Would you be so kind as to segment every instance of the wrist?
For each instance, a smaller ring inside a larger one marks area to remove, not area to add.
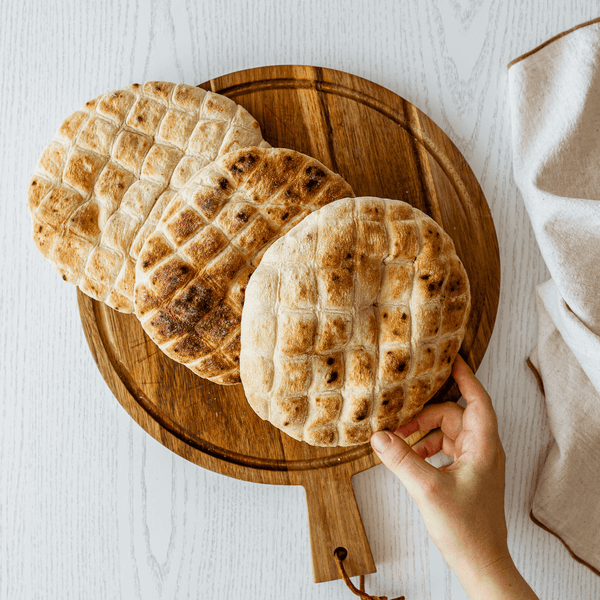
[[[484,566],[478,565],[469,565],[463,569],[459,569],[456,573],[459,580],[471,600],[538,600],[538,598],[517,569],[510,555],[506,555]]]

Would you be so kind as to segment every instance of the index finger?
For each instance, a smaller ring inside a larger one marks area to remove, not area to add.
[[[464,409],[454,402],[449,401],[441,404],[435,404],[427,406],[410,421],[397,429],[395,433],[403,438],[405,438],[417,431],[421,431],[428,432],[439,427],[444,434],[454,441],[462,430],[462,418]]]

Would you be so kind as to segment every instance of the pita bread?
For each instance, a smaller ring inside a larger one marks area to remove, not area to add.
[[[186,184],[168,206],[155,232],[147,238],[136,264],[135,311],[149,337],[169,356],[203,377],[220,384],[239,383],[240,322],[247,284],[268,245],[314,211],[333,201],[354,195],[351,188],[344,180],[314,159],[292,150],[249,148],[225,155],[201,171]]]
[[[257,414],[296,439],[318,446],[347,446],[364,443],[375,430],[394,429],[411,419],[447,380],[464,335],[471,303],[468,277],[449,236],[429,216],[401,201],[373,198],[337,201],[310,215],[268,249],[247,288],[241,326],[240,369],[246,397]]]
[[[33,237],[38,248],[65,280],[79,286],[82,291],[122,312],[133,312],[134,263],[144,240],[159,220],[162,210],[189,178],[220,155],[242,147],[261,145],[269,147],[262,139],[259,125],[245,109],[223,96],[185,85],[162,82],[149,82],[142,85],[134,84],[121,90],[110,92],[88,102],[65,120],[41,156],[29,185],[28,204],[33,220]]]

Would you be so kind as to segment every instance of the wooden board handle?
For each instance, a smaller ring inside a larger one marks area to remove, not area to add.
[[[347,550],[347,557],[344,561],[344,567],[349,576],[365,575],[376,571],[370,548],[358,508],[352,486],[351,475],[347,472],[337,472],[331,468],[304,473],[301,482],[305,489],[308,512],[310,537],[314,581],[318,583],[341,578],[334,559],[334,551],[341,546]]]

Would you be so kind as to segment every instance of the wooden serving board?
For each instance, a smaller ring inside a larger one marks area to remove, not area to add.
[[[228,96],[245,107],[260,123],[264,138],[274,146],[291,148],[313,156],[347,179],[358,196],[374,196],[403,200],[431,215],[453,239],[471,282],[472,309],[461,353],[474,370],[480,365],[492,332],[499,300],[500,268],[497,239],[490,211],[478,182],[462,155],[450,140],[426,115],[397,95],[365,79],[337,71],[307,66],[273,66],[238,72],[207,82],[200,87]],[[144,332],[134,315],[123,315],[78,292],[80,314],[88,342],[100,370],[119,402],[144,430],[174,452],[200,466],[225,475],[253,482],[304,486],[307,498],[314,581],[321,582],[338,578],[333,551],[340,546],[348,550],[344,566],[350,576],[375,572],[375,566],[350,482],[353,475],[379,463],[368,444],[350,448],[324,449],[295,441],[255,415],[245,400],[242,385],[220,386],[203,379],[165,356]],[[450,380],[432,401],[459,398],[457,386]]]

